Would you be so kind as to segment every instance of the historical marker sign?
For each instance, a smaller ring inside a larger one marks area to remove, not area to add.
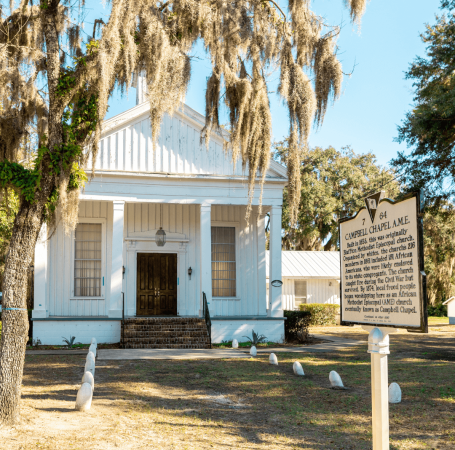
[[[423,253],[423,229],[420,211],[420,193],[414,193],[397,202],[383,198],[383,191],[365,198],[366,208],[361,209],[354,217],[342,219],[339,224],[341,259],[341,325],[358,324],[413,329],[417,331],[427,332],[426,293]]]

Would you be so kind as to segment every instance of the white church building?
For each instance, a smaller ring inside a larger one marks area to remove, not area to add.
[[[258,209],[260,189],[258,178],[249,224],[245,219],[248,197],[247,176],[240,162],[234,166],[230,156],[223,151],[223,136],[213,134],[208,151],[199,141],[205,118],[187,106],[170,117],[164,117],[158,142],[154,151],[152,147],[148,102],[139,102],[135,107],[104,122],[95,175],[82,192],[77,227],[71,235],[66,235],[61,224],[52,235],[44,227],[36,247],[33,322],[33,338],[44,344],[62,345],[62,337],[75,336],[77,342],[86,343],[94,336],[99,343],[120,343],[123,334],[122,323],[132,323],[133,348],[155,347],[171,343],[172,323],[201,323],[204,318],[204,293],[211,318],[211,339],[213,343],[249,335],[253,330],[265,335],[271,341],[281,341],[284,335],[284,323],[280,282],[267,293],[266,279],[281,280],[281,218],[283,189],[287,183],[286,169],[272,160],[265,182],[261,214]],[[270,213],[270,258],[266,270],[265,216]],[[164,246],[157,246],[157,232],[162,227],[167,238]],[[180,347],[192,347],[189,336],[178,341]]]

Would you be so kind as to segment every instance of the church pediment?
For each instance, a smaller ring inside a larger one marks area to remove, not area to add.
[[[96,170],[110,170],[143,173],[153,173],[190,176],[220,176],[230,178],[246,179],[248,175],[247,171],[243,170],[241,161],[234,165],[230,153],[224,151],[223,146],[230,135],[222,129],[222,136],[213,132],[208,149],[201,140],[201,134],[204,124],[204,117],[196,111],[185,105],[172,116],[164,114],[158,139],[154,147],[151,137],[151,129],[148,102],[144,102],[129,110],[104,122],[102,128],[102,137],[95,167]],[[272,160],[265,180],[278,180],[287,181],[286,168]],[[91,167],[91,160],[87,166]]]

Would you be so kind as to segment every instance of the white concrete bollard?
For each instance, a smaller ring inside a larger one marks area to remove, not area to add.
[[[75,409],[79,411],[86,411],[90,409],[92,400],[92,388],[90,384],[91,383],[86,382],[81,385],[81,386],[77,394]]]
[[[91,345],[95,345],[95,347],[97,347],[97,343],[96,338],[93,337],[91,340]]]
[[[91,384],[92,390],[93,392],[94,388],[94,378],[91,372],[87,371],[88,372],[85,372],[82,378],[82,385],[83,383],[87,383]]]
[[[335,371],[331,371],[329,375],[329,379],[332,387],[335,388],[344,388],[344,386],[341,378],[339,374]]]
[[[271,353],[269,357],[269,364],[274,365],[278,365],[278,361],[276,355],[273,353]]]
[[[399,403],[401,402],[402,394],[400,386],[396,383],[394,382],[390,384],[388,391],[389,403]]]
[[[93,352],[89,351],[86,357],[86,361],[92,360],[95,365],[95,356]]]
[[[300,376],[304,376],[304,372],[302,367],[300,363],[297,361],[296,360],[293,364],[293,370],[294,374]]]
[[[250,350],[250,355],[254,357],[257,355],[257,350],[255,346],[252,346]]]
[[[237,339],[233,339],[232,344],[232,348],[237,349],[239,346]]]
[[[89,352],[92,352],[94,355],[96,359],[96,354],[97,350],[96,346],[93,344],[91,344],[89,348]]]
[[[95,361],[91,359],[87,359],[84,370],[84,373],[88,371],[89,372],[94,376],[95,372]]]

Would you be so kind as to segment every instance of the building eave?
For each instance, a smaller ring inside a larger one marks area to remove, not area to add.
[[[202,174],[168,173],[170,172],[145,172],[129,171],[107,170],[95,170],[95,178],[104,176],[125,177],[152,178],[166,178],[183,179],[187,180],[189,179],[200,180],[233,181],[243,183],[249,179],[246,175],[232,175]],[[287,178],[266,176],[265,180],[265,184],[280,184],[284,186],[287,182]],[[260,184],[262,178],[258,177],[256,179],[256,184]]]

